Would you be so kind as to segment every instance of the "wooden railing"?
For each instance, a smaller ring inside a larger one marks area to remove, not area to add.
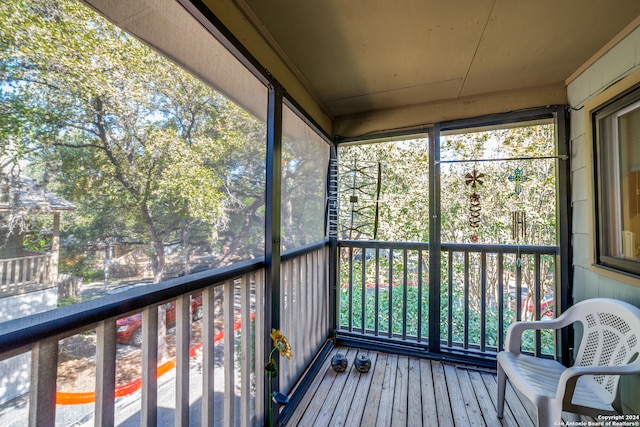
[[[264,295],[263,260],[242,262],[230,267],[196,274],[150,286],[138,288],[0,324],[0,360],[31,351],[28,418],[23,419],[25,425],[52,426],[56,423],[56,413],[61,416],[70,409],[65,405],[56,405],[59,345],[64,338],[77,334],[95,334],[96,346],[95,364],[96,368],[95,390],[85,390],[93,395],[96,425],[113,425],[117,415],[115,372],[118,361],[116,319],[137,312],[142,312],[142,360],[139,415],[142,425],[159,425],[158,400],[160,396],[159,366],[163,364],[158,352],[159,310],[169,301],[176,301],[175,358],[171,366],[174,370],[175,418],[177,425],[189,425],[190,395],[194,393],[189,365],[192,354],[190,341],[192,322],[191,295],[201,293],[203,309],[201,358],[201,387],[194,388],[205,391],[200,400],[201,425],[214,425],[214,420],[223,420],[225,425],[257,425],[263,420],[264,396],[262,391],[263,377]],[[220,341],[217,326],[225,333]]]
[[[328,246],[324,245],[303,248],[283,256],[281,280],[282,291],[280,297],[281,316],[280,321],[281,329],[288,337],[293,349],[293,358],[289,361],[282,361],[281,365],[280,386],[281,391],[288,393],[301,377],[329,335],[330,330],[328,271]]]
[[[30,255],[18,258],[0,259],[0,297],[12,295],[29,291],[46,288],[54,285],[51,280],[50,273],[51,254],[46,254]]]
[[[31,352],[29,403],[23,425],[51,426],[62,422],[60,417],[77,396],[58,390],[58,357],[63,340],[75,335],[95,336],[95,387],[80,396],[94,405],[76,405],[70,411],[76,413],[81,406],[101,425],[118,424],[123,390],[116,382],[115,372],[123,349],[117,342],[117,318],[142,312],[141,379],[136,389],[140,403],[137,415],[144,426],[161,424],[158,400],[166,394],[160,390],[168,382],[175,391],[172,415],[176,425],[187,425],[195,404],[201,425],[262,425],[268,412],[264,366],[270,340],[265,321],[268,315],[264,260],[258,259],[138,288],[0,324],[0,360]],[[295,396],[305,380],[304,374],[315,367],[335,325],[338,340],[347,338],[385,348],[427,350],[429,339],[429,245],[425,243],[360,242],[339,242],[337,270],[331,264],[332,250],[324,243],[282,254],[278,307],[279,326],[293,347],[292,360],[279,359],[279,391]],[[515,319],[536,318],[555,315],[555,304],[548,299],[555,296],[558,248],[499,245],[442,244],[439,322],[441,335],[437,338],[442,350],[490,357],[503,347],[506,327]],[[175,358],[169,363],[161,361],[158,348],[162,337],[158,314],[168,301],[176,301]],[[197,295],[202,301],[201,343],[196,350],[200,372],[189,367],[195,352],[189,337],[192,332],[192,301]],[[540,354],[553,351],[553,338],[537,335],[529,338],[530,351]],[[336,300],[331,297],[329,272],[337,271]],[[160,381],[161,369],[175,373]]]
[[[337,303],[338,335],[348,339],[387,342],[392,346],[403,346],[420,351],[427,351],[429,322],[437,322],[440,326],[439,346],[443,350],[457,351],[463,354],[490,358],[503,348],[506,329],[513,321],[550,318],[556,315],[557,265],[558,247],[499,245],[459,244],[442,243],[441,248],[440,314],[429,316],[429,243],[354,241],[340,241],[339,246],[339,258]],[[538,333],[525,338],[525,350],[537,354],[555,355],[556,336]]]
[[[266,330],[265,264],[263,258],[173,279],[156,285],[148,285],[35,315],[0,323],[0,361],[30,352],[30,376],[28,407],[19,421],[20,425],[43,426],[71,423],[74,418],[94,417],[95,425],[114,425],[124,421],[125,408],[134,407],[141,425],[162,425],[166,422],[189,426],[190,410],[201,418],[190,422],[199,425],[264,425],[270,399],[266,399],[265,354],[269,352],[270,332]],[[328,308],[329,295],[327,278],[328,246],[323,243],[282,254],[280,312],[281,328],[293,346],[293,360],[281,359],[279,380],[281,392],[289,393],[327,340],[330,320]],[[58,389],[58,360],[65,338],[95,336],[95,387],[79,392]],[[117,343],[117,319],[141,312],[142,341],[140,378],[124,386],[116,383],[116,369],[120,369],[122,353],[132,349]],[[175,301],[175,358],[161,361],[159,350],[163,337],[159,315],[169,301]],[[194,348],[190,338],[193,333],[193,301],[196,297],[201,303],[203,321],[199,322],[202,342]],[[159,410],[161,400],[166,398],[175,395],[170,421],[163,417],[168,412]],[[133,406],[130,399],[138,399],[139,403]]]

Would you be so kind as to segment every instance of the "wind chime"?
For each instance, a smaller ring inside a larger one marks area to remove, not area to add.
[[[526,212],[522,211],[512,211],[512,239],[517,243],[525,238],[526,238]]]
[[[512,212],[512,238],[517,245],[526,238],[526,211],[517,210]],[[509,180],[515,184],[514,193],[518,196],[521,194],[522,190],[521,184],[527,180],[527,176],[524,175],[522,169],[516,167],[513,174],[509,176]],[[521,258],[518,250],[516,261],[516,266],[521,268]]]
[[[480,213],[481,209],[480,202],[480,195],[475,191],[478,186],[483,184],[483,178],[485,175],[474,168],[471,172],[465,175],[465,183],[473,189],[473,191],[469,197],[470,201],[469,212],[469,225],[471,228],[476,229],[480,226]],[[470,236],[470,240],[475,243],[478,241],[478,236],[474,232]]]

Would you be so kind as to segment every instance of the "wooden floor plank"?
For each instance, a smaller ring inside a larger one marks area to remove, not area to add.
[[[524,408],[527,412],[530,418],[535,422],[537,419],[537,413],[536,409],[533,405],[519,390],[515,390],[512,386],[508,380],[507,382],[507,387],[512,389],[517,396],[519,400],[522,404]]]
[[[466,426],[471,425],[469,417],[467,413],[466,403],[463,399],[462,391],[459,384],[455,366],[448,364],[443,364],[450,404],[455,425]]]
[[[478,371],[468,371],[468,375],[473,389],[475,393],[485,424],[489,427],[501,425],[506,426],[507,424],[505,420],[498,419],[496,408],[491,398],[490,393],[497,393],[497,390],[488,390]]]
[[[530,413],[525,407],[523,402],[520,399],[514,390],[509,381],[507,381],[506,396],[507,404],[511,410],[514,416],[519,423],[525,423],[526,419],[530,421],[532,425],[536,424],[537,420],[537,415],[535,411],[533,411],[534,417],[532,420]],[[526,401],[527,405],[529,402],[527,399]]]
[[[316,418],[313,425],[319,427],[329,426],[339,400],[341,399],[345,400],[353,398],[342,391],[345,390],[344,389],[352,372],[357,372],[351,367],[357,350],[353,349],[349,349],[346,353],[347,360],[349,361],[348,369],[344,372],[336,373],[336,374],[331,387],[328,392],[324,396],[324,400],[321,411]],[[350,404],[350,400],[347,404],[347,411]]]
[[[504,419],[497,419],[497,385],[495,373],[457,367],[451,364],[372,351],[366,352],[372,361],[371,369],[367,374],[357,372],[352,366],[358,350],[342,347],[333,350],[327,358],[326,367],[322,369],[314,380],[292,416],[288,419],[287,427],[343,426],[347,427],[400,426],[437,426],[456,427],[479,426],[533,427],[534,423],[529,415],[526,404],[520,400],[512,387],[508,386]],[[348,372],[337,373],[331,368],[330,360],[335,352],[346,354],[349,361]]]
[[[492,393],[490,391],[489,395],[493,402],[494,405],[497,409],[497,381],[495,375],[487,373],[481,373],[481,375],[486,387],[489,391],[494,390],[496,391]],[[503,419],[505,425],[510,426],[525,426],[528,424],[523,424],[528,420],[522,420],[523,422],[521,425],[514,416],[509,405],[508,398],[506,403],[505,401]],[[527,426],[531,427],[534,425],[531,423]],[[530,421],[528,417],[526,418]]]
[[[423,358],[420,362],[421,399],[422,403],[422,425],[425,427],[430,427],[438,425],[438,420],[436,403],[434,387],[430,361]]]
[[[407,356],[400,356],[398,359],[394,395],[392,407],[391,427],[402,427],[407,425],[408,407],[408,385],[409,361]]]
[[[374,370],[369,392],[360,425],[369,427],[376,425],[377,417],[386,369],[388,357],[389,355],[385,353],[380,353],[377,357],[377,361]]]
[[[358,351],[354,356],[348,368],[350,377],[347,380],[337,404],[333,416],[330,421],[329,425],[333,427],[343,426],[346,424],[348,415],[352,410],[357,411],[356,407],[359,405],[358,400],[361,397],[358,393],[362,374],[358,372],[355,368],[353,361],[355,361],[359,354],[363,354],[368,357],[367,351]]]
[[[458,382],[461,390],[463,400],[465,404],[470,427],[487,427],[478,401],[478,391],[474,390],[467,370],[462,368],[454,368],[457,375]],[[493,427],[494,424],[489,424],[489,427]]]
[[[409,358],[408,373],[407,377],[408,381],[407,418],[407,426],[422,426],[422,410],[421,387],[420,380],[421,376],[420,365],[420,361],[415,358]]]
[[[361,425],[366,403],[369,399],[370,391],[373,396],[373,387],[371,386],[376,366],[378,362],[378,352],[363,352],[368,356],[371,361],[371,366],[369,372],[360,374],[356,394],[354,398],[345,423],[346,426],[352,426],[356,427]]]
[[[442,363],[438,362],[432,362],[431,361],[435,396],[437,408],[438,425],[441,426],[450,425],[453,419],[445,375]]]
[[[323,379],[315,393],[314,397],[311,401],[304,414],[297,425],[304,426],[311,426],[313,425],[321,410],[326,396],[330,393],[334,381],[338,374],[329,366],[326,370]]]
[[[304,394],[294,412],[288,421],[288,425],[297,425],[300,421],[320,387],[320,385],[326,376],[328,371],[332,370],[330,364],[326,364],[326,367],[319,372],[313,380],[306,393]],[[328,359],[329,361],[337,351],[335,347],[329,354]]]
[[[376,420],[376,426],[383,427],[389,427],[391,424],[392,411],[395,386],[395,379],[398,361],[398,355],[388,355],[380,402],[377,419]]]

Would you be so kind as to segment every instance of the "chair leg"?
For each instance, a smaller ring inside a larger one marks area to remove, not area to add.
[[[497,384],[498,388],[497,401],[497,414],[498,418],[502,419],[504,411],[505,395],[506,382],[507,378],[505,373],[499,362],[497,368]]]
[[[547,400],[546,401],[540,402],[537,408],[538,427],[552,427],[556,426],[561,425],[562,417],[562,406],[558,405],[554,402]]]

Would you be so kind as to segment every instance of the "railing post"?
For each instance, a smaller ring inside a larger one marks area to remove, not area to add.
[[[7,265],[7,261],[5,260],[0,260],[0,292],[4,292],[5,291],[5,287],[8,283],[8,281],[6,275]]]
[[[282,172],[281,168],[282,158],[282,112],[283,88],[276,84],[269,88],[268,101],[266,169],[265,242],[266,285],[265,310],[264,359],[268,359],[272,344],[270,338],[271,328],[280,329],[280,281],[281,243],[280,239],[281,221],[281,186]],[[269,409],[271,405],[271,397],[268,389],[279,390],[279,382],[277,377],[270,380],[272,386],[269,387],[269,380],[265,381],[264,397],[265,401],[265,419],[269,418]],[[273,424],[278,425],[278,410],[274,407],[273,414]],[[278,364],[278,353],[276,352],[273,356]]]
[[[470,297],[469,293],[470,283],[470,256],[469,251],[465,251],[464,254],[464,321],[463,344],[463,348],[468,350],[469,344],[469,322],[470,318],[469,307]]]
[[[223,355],[224,361],[224,394],[223,407],[224,417],[223,425],[230,426],[234,424],[235,412],[235,383],[235,334],[234,327],[235,303],[234,298],[235,294],[234,285],[234,279],[224,282],[223,295],[224,303],[223,307],[224,339]]]
[[[49,275],[48,279],[49,279],[51,285],[57,285],[58,275],[59,253],[60,229],[60,212],[55,212],[53,216],[53,225],[52,242]]]
[[[202,323],[202,362],[203,366],[202,371],[202,379],[203,383],[202,390],[202,412],[201,425],[205,426],[214,425],[215,415],[215,402],[214,398],[215,394],[214,388],[215,380],[214,352],[215,346],[214,340],[215,330],[214,326],[215,318],[215,286],[211,285],[204,289],[202,293],[203,316]]]
[[[337,217],[338,179],[337,172],[338,152],[336,142],[331,146],[330,153],[330,170],[333,165],[333,173],[329,173],[330,186],[329,203],[334,203],[334,205],[329,207],[328,217],[327,221],[329,226],[328,278],[327,284],[328,284],[329,305],[328,310],[330,316],[329,329],[329,335],[335,338],[339,322],[339,314],[337,306],[337,300],[339,265],[339,249],[337,233],[338,228],[337,223]]]
[[[565,106],[557,106],[555,113],[555,121],[557,152],[558,157],[556,161],[557,173],[558,198],[557,202],[558,210],[558,219],[557,224],[559,247],[562,248],[556,260],[556,265],[560,267],[556,269],[556,282],[560,285],[554,290],[555,294],[560,296],[560,301],[554,301],[561,313],[573,304],[572,295],[572,268],[572,240],[570,179],[571,171],[569,145],[570,136],[569,125],[569,112]],[[565,366],[569,366],[571,361],[571,349],[573,345],[573,332],[571,328],[564,328],[556,342],[556,348],[561,350],[556,352],[556,356]]]
[[[159,311],[157,305],[145,307],[142,312],[142,331],[143,335],[142,352],[142,379],[141,402],[141,425],[150,427],[157,425],[157,388],[158,382],[157,377],[158,355],[158,315]]]
[[[116,382],[116,319],[112,318],[98,323],[96,330],[97,341],[96,356],[96,384],[95,391],[96,395],[95,412],[95,426],[114,426],[114,417],[115,399],[114,394]]]
[[[481,293],[480,297],[481,321],[480,320],[481,328],[480,351],[485,353],[486,347],[486,322],[487,318],[486,314],[487,304],[487,252],[482,250],[481,255]]]
[[[176,374],[176,384],[175,427],[189,427],[189,376],[189,358],[191,335],[191,296],[188,294],[182,294],[175,302],[176,328],[175,332],[176,338],[176,366],[175,370]]]
[[[48,339],[35,343],[32,348],[31,363],[30,398],[29,403],[29,426],[36,427],[42,427],[55,426],[56,400],[56,390],[58,355],[58,341],[55,339]]]
[[[238,356],[240,360],[240,408],[239,421],[241,426],[247,426],[251,425],[250,415],[250,404],[251,394],[250,390],[251,370],[251,321],[250,317],[251,299],[251,279],[249,275],[245,275],[241,277],[240,292],[240,310],[241,322],[240,353]],[[257,373],[262,375],[262,372]]]
[[[264,326],[265,316],[265,308],[262,303],[265,293],[265,274],[264,269],[254,273],[255,289],[255,301],[256,301],[254,322],[255,326],[255,339],[254,337],[255,349],[254,357],[255,363],[255,388],[256,392],[255,405],[255,416],[258,422],[264,425],[265,403],[265,399],[261,396],[260,391],[266,389],[266,379],[264,373],[265,360],[264,356],[265,350],[264,345],[265,341],[262,337],[266,336],[266,330]]]
[[[497,351],[503,350],[504,342],[504,292],[504,255],[502,251],[499,251],[497,260],[498,270],[498,332]]]
[[[433,128],[430,129],[428,137],[429,141],[429,221],[429,301],[428,324],[429,335],[428,340],[429,352],[434,353],[440,353],[440,298],[441,262],[440,258],[441,254],[440,227],[441,223],[440,212],[440,126],[436,124]]]

